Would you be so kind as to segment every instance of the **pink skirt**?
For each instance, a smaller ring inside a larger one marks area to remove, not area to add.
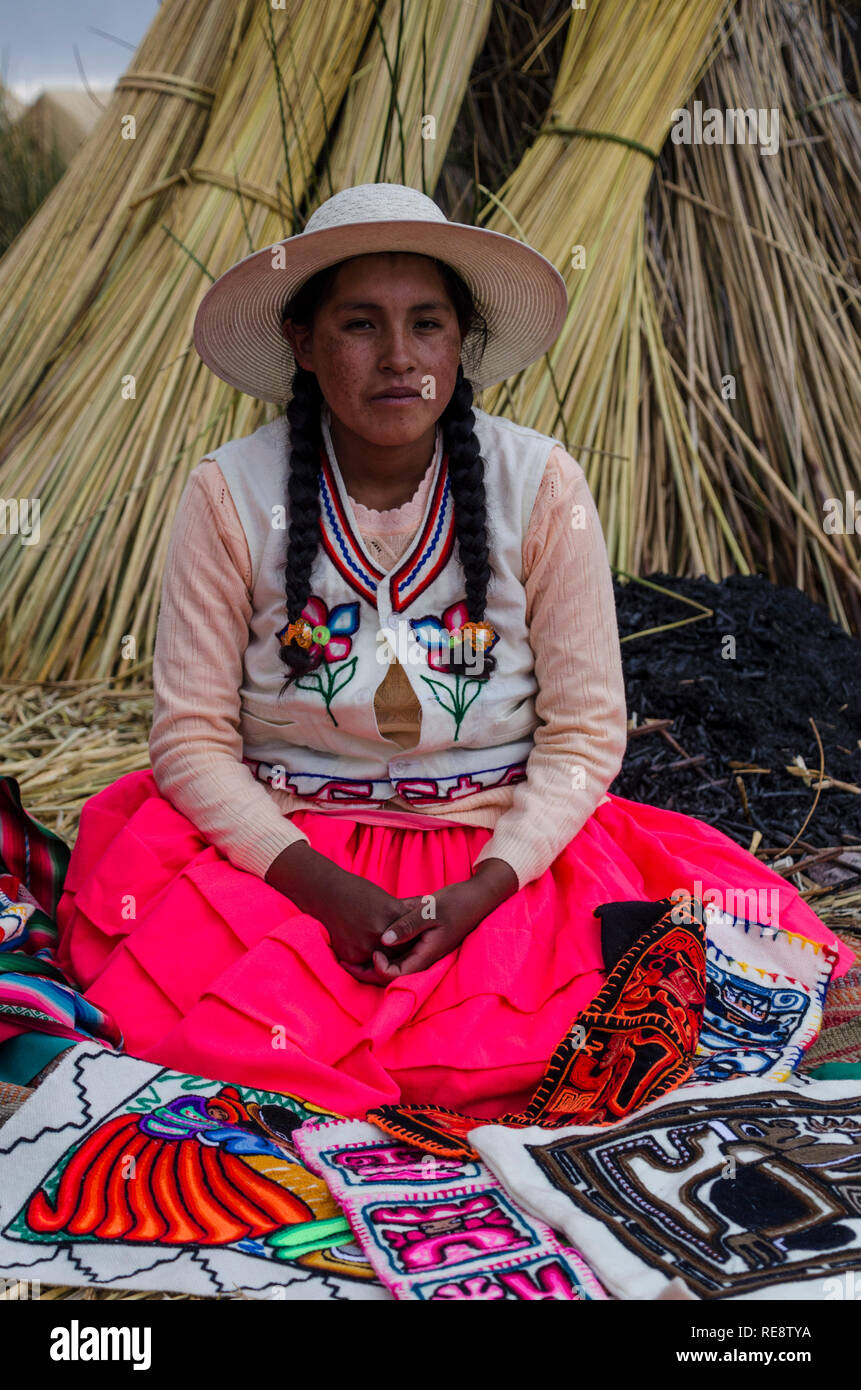
[[[379,986],[359,983],[338,964],[324,926],[256,875],[237,868],[158,792],[151,770],[128,773],[86,802],[58,910],[59,960],[91,1002],[113,1015],[123,1033],[126,1052],[185,1072],[273,1091],[290,1092],[346,1116],[362,1118],[369,1108],[389,1103],[430,1101],[488,1119],[526,1106],[556,1046],[604,980],[597,904],[621,900],[659,900],[678,888],[696,893],[758,890],[759,918],[839,949],[838,975],[852,965],[852,954],[817,917],[794,888],[726,835],[695,818],[610,794],[546,871],[490,913],[453,952],[426,970]],[[323,812],[299,811],[292,818],[318,852],[399,897],[418,896],[470,876],[474,860],[492,833],[483,827],[371,825]]]

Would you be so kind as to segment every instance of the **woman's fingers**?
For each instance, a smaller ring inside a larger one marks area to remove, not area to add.
[[[426,930],[429,924],[428,919],[422,916],[422,906],[417,904],[388,926],[381,938],[381,945],[390,948],[411,940]]]
[[[378,985],[384,984],[393,977],[388,968],[392,964],[396,964],[405,958],[407,952],[403,950],[391,960],[386,952],[378,948],[373,950],[371,960],[362,962],[338,961],[344,969],[360,982]]]
[[[374,957],[379,969],[383,970],[385,979],[395,979],[401,976],[422,971],[446,954],[448,948],[438,931],[431,930],[418,940],[411,950],[392,961],[386,960],[382,951],[375,952]],[[377,963],[377,957],[382,957],[381,961]]]
[[[359,964],[342,960],[338,962],[343,969],[359,982],[377,985],[384,983],[388,977],[380,975],[374,964],[368,962]]]
[[[388,927],[371,953],[371,960],[360,963],[340,960],[342,967],[359,982],[384,985],[391,980],[426,969],[451,951],[465,933],[438,924],[428,923],[421,915],[421,901]],[[391,945],[388,939],[391,932],[397,939]]]
[[[400,964],[407,957],[404,953],[392,960],[384,951],[378,949],[373,952],[373,961],[377,983],[384,984],[397,977],[400,972]]]

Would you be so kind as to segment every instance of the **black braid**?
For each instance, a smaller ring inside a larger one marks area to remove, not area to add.
[[[310,575],[319,545],[320,489],[319,479],[322,438],[320,415],[322,396],[316,376],[297,365],[292,384],[292,395],[285,411],[289,424],[291,445],[288,475],[288,490],[290,522],[285,573],[287,622],[295,622],[300,618],[310,592]],[[309,671],[311,663],[310,651],[293,641],[280,647],[279,657],[292,671],[281,690],[282,697],[294,680]]]
[[[319,488],[321,435],[320,414],[323,399],[316,376],[296,364],[292,382],[292,395],[285,411],[290,430],[290,454],[288,472],[290,524],[285,571],[287,622],[298,622],[309,596],[311,571],[319,544],[320,495]],[[455,389],[439,420],[449,467],[459,559],[464,572],[468,620],[479,623],[485,616],[487,589],[492,573],[489,558],[483,460],[474,427],[473,386],[459,363]],[[313,321],[314,308],[329,294],[337,272],[337,264],[313,275],[284,309],[281,322],[291,318],[303,324]],[[464,336],[475,323],[484,343],[488,329],[465,283],[449,265],[435,260],[451,295]],[[489,679],[496,667],[496,658],[486,652],[478,665],[471,645],[458,643],[439,654],[439,662],[447,670]],[[310,652],[295,641],[280,646],[279,657],[291,671],[281,690],[282,697],[292,683],[311,668]]]
[[[487,590],[492,572],[489,560],[484,472],[484,461],[480,454],[480,445],[474,430],[473,388],[459,364],[454,392],[440,420],[444,452],[448,455],[449,477],[454,505],[455,530],[460,562],[464,572],[467,609],[470,622],[479,622],[485,617]],[[469,643],[455,644],[443,657],[442,664],[453,673],[473,671],[475,655]],[[496,668],[496,657],[485,653],[480,669],[480,679],[487,680]]]

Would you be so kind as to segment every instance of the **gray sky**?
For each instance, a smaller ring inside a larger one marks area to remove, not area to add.
[[[0,0],[0,75],[22,101],[29,102],[44,86],[83,86],[74,50],[76,46],[87,81],[94,86],[111,86],[126,69],[138,45],[159,8],[159,0]]]

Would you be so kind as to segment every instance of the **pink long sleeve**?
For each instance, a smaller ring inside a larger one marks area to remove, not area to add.
[[[537,679],[536,713],[545,722],[537,727],[527,763],[527,781],[514,785],[512,806],[501,815],[490,839],[474,862],[497,856],[510,864],[518,875],[519,886],[541,875],[592,814],[622,765],[627,739],[626,698],[611,573],[600,519],[582,468],[560,445],[550,455],[524,543],[526,614]]]
[[[160,793],[199,828],[202,833],[238,867],[263,877],[285,847],[307,836],[284,817],[274,793],[255,777],[245,764],[239,724],[243,658],[251,615],[250,564],[243,576],[244,561],[233,532],[223,526],[224,508],[214,505],[202,470],[217,464],[199,464],[190,475],[178,507],[171,534],[163,580],[153,666],[154,702],[149,748],[153,774]],[[237,517],[242,543],[247,555],[247,543]]]

